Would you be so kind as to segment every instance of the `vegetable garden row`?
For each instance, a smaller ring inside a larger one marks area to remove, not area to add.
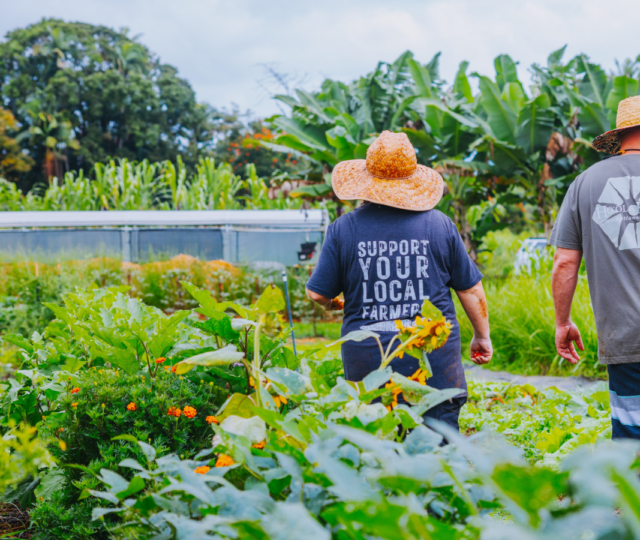
[[[640,530],[637,444],[596,442],[609,436],[608,394],[600,388],[576,394],[530,387],[471,383],[469,403],[461,419],[463,437],[436,423],[424,426],[421,414],[458,390],[435,391],[425,384],[429,374],[428,351],[446,341],[448,322],[427,302],[415,330],[400,333],[403,349],[422,358],[421,371],[408,380],[383,365],[359,384],[344,381],[340,359],[325,346],[307,350],[296,357],[288,345],[289,332],[282,318],[284,298],[277,286],[261,285],[261,294],[242,302],[216,299],[209,291],[182,281],[183,308],[167,313],[129,295],[126,287],[77,289],[64,295],[64,305],[46,303],[56,318],[29,338],[14,333],[4,336],[18,350],[19,370],[3,384],[2,403],[3,446],[14,450],[4,454],[1,481],[10,491],[4,495],[29,511],[34,538],[190,538],[354,539],[377,538],[633,538]],[[375,339],[374,333],[359,333],[350,339]]]

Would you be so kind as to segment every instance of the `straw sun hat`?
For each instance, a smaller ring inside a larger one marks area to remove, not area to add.
[[[439,202],[443,194],[443,178],[431,168],[417,164],[416,153],[406,134],[384,131],[367,150],[367,160],[352,160],[339,163],[332,171],[332,187],[340,200],[363,200],[397,208],[416,211],[430,210]]]
[[[619,133],[626,130],[640,126],[640,96],[633,96],[619,102],[616,120],[616,129],[597,136],[594,140],[592,145],[595,150],[612,154],[616,154],[620,149]]]

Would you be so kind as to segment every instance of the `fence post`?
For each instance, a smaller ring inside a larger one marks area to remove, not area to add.
[[[121,229],[121,232],[122,258],[123,262],[131,262],[131,239],[130,229],[127,225]]]

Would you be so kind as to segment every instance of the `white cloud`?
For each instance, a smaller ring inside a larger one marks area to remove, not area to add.
[[[308,88],[316,87],[325,76],[349,81],[371,70],[379,60],[392,61],[406,49],[411,49],[420,61],[426,62],[438,51],[442,51],[441,66],[443,76],[451,81],[461,59],[470,61],[470,71],[493,73],[493,57],[505,52],[520,62],[519,74],[526,81],[528,67],[533,62],[544,63],[550,52],[568,43],[568,57],[583,51],[608,69],[613,68],[615,58],[635,57],[640,51],[635,35],[640,6],[636,0],[543,0],[394,0],[324,0],[320,2],[297,0],[93,0],[25,0],[18,2],[4,0],[0,33],[35,22],[43,17],[55,17],[117,27],[126,26],[167,63],[175,65],[196,90],[199,99],[217,106],[226,106],[235,101],[242,109],[251,108],[264,116],[278,111],[275,104],[265,96],[256,81],[263,76],[262,63],[273,63],[284,73],[309,73]]]

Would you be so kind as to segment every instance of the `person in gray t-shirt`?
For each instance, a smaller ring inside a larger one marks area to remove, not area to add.
[[[620,102],[617,120],[617,129],[602,135],[595,139],[593,147],[616,155],[594,165],[581,174],[571,185],[564,200],[550,238],[550,243],[557,246],[552,277],[552,284],[556,315],[556,347],[559,355],[575,364],[580,359],[573,342],[584,351],[579,330],[569,317],[581,260],[584,255],[598,337],[598,354],[600,362],[608,366],[612,416],[613,438],[640,438],[640,95]]]

